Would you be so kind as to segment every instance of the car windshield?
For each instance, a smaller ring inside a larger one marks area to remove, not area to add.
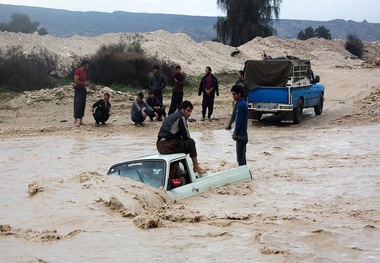
[[[118,175],[129,178],[136,181],[141,182],[150,186],[156,188],[163,186],[164,182],[164,161],[156,160],[157,161],[147,160],[139,160],[137,161],[133,161],[114,165],[109,169],[108,175]]]

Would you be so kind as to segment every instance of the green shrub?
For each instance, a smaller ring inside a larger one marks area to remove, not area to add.
[[[135,86],[144,89],[148,89],[149,87],[150,74],[152,71],[153,65],[158,64],[160,67],[160,72],[164,77],[167,83],[171,84],[171,76],[174,71],[175,64],[161,61],[160,61],[155,57],[147,57],[141,47],[140,40],[135,40],[128,44],[121,40],[118,44],[111,44],[107,46],[103,45],[99,48],[95,55],[90,58],[90,67],[88,71],[88,78],[93,82],[102,85],[111,86],[114,84],[128,86]]]
[[[12,91],[19,92],[36,89],[53,87],[58,83],[53,73],[57,70],[58,60],[58,56],[50,53],[45,49],[42,48],[33,50],[30,54],[25,53],[21,46],[13,46],[4,51],[0,51],[0,86],[7,87]]]
[[[362,58],[364,53],[364,46],[360,38],[354,34],[349,34],[347,37],[345,44],[345,49],[351,53],[359,58]]]
[[[23,33],[32,34],[37,31],[39,35],[47,35],[48,33],[47,29],[44,27],[40,27],[40,23],[37,21],[31,21],[31,20],[28,16],[28,15],[20,13],[14,13],[11,15],[11,19],[9,23],[0,23],[0,31],[19,32]]]

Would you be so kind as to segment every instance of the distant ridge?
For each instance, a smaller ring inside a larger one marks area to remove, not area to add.
[[[48,29],[49,34],[61,37],[69,37],[74,35],[93,36],[109,33],[126,32],[149,32],[159,30],[164,30],[171,33],[184,33],[188,35],[196,42],[209,41],[216,37],[214,26],[218,17],[191,16],[183,15],[136,13],[117,11],[112,13],[98,12],[81,12],[56,9],[11,5],[0,4],[0,23],[8,23],[13,13],[21,13],[26,14],[30,17],[32,21],[39,21],[40,25]],[[319,26],[324,26],[329,29],[333,39],[345,39],[348,34],[356,34],[361,40],[374,41],[380,40],[380,23],[368,23],[367,21],[357,22],[338,19],[330,21],[317,21],[280,19],[274,21],[273,25],[277,31],[277,37],[284,39],[292,39],[297,38],[298,32],[310,26],[316,28]]]
[[[320,26],[324,26],[329,29],[333,39],[346,39],[348,34],[356,34],[360,39],[368,41],[376,41],[380,40],[380,23],[368,23],[367,21],[357,22],[350,20],[337,19],[328,21],[295,20],[283,19],[279,20],[275,20],[273,25],[277,30],[277,37],[284,39],[297,38],[298,32],[310,26],[314,28],[314,29]]]

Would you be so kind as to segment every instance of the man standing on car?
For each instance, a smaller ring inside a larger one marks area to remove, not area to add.
[[[248,105],[245,98],[243,88],[241,85],[234,85],[231,89],[232,96],[235,101],[237,105],[236,108],[236,123],[235,128],[232,135],[232,139],[236,141],[236,147],[237,161],[239,166],[246,165],[246,146],[248,142],[248,134],[247,130],[248,124]]]
[[[158,65],[154,65],[153,68],[153,75],[150,80],[149,87],[149,89],[154,91],[154,93],[155,97],[159,100],[162,105],[163,105],[163,96],[162,91],[166,86],[165,80],[164,80],[163,76],[159,74],[159,67]]]

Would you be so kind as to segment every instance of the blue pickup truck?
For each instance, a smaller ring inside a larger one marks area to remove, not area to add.
[[[281,114],[281,122],[292,122],[298,125],[302,120],[303,108],[313,108],[316,115],[322,114],[325,89],[323,85],[318,84],[320,80],[319,76],[314,76],[310,61],[291,56],[285,56],[276,58],[266,58],[262,60],[249,60],[245,62],[245,75],[249,85],[248,99],[249,113],[249,119],[260,120],[263,113],[269,113],[278,115]]]

